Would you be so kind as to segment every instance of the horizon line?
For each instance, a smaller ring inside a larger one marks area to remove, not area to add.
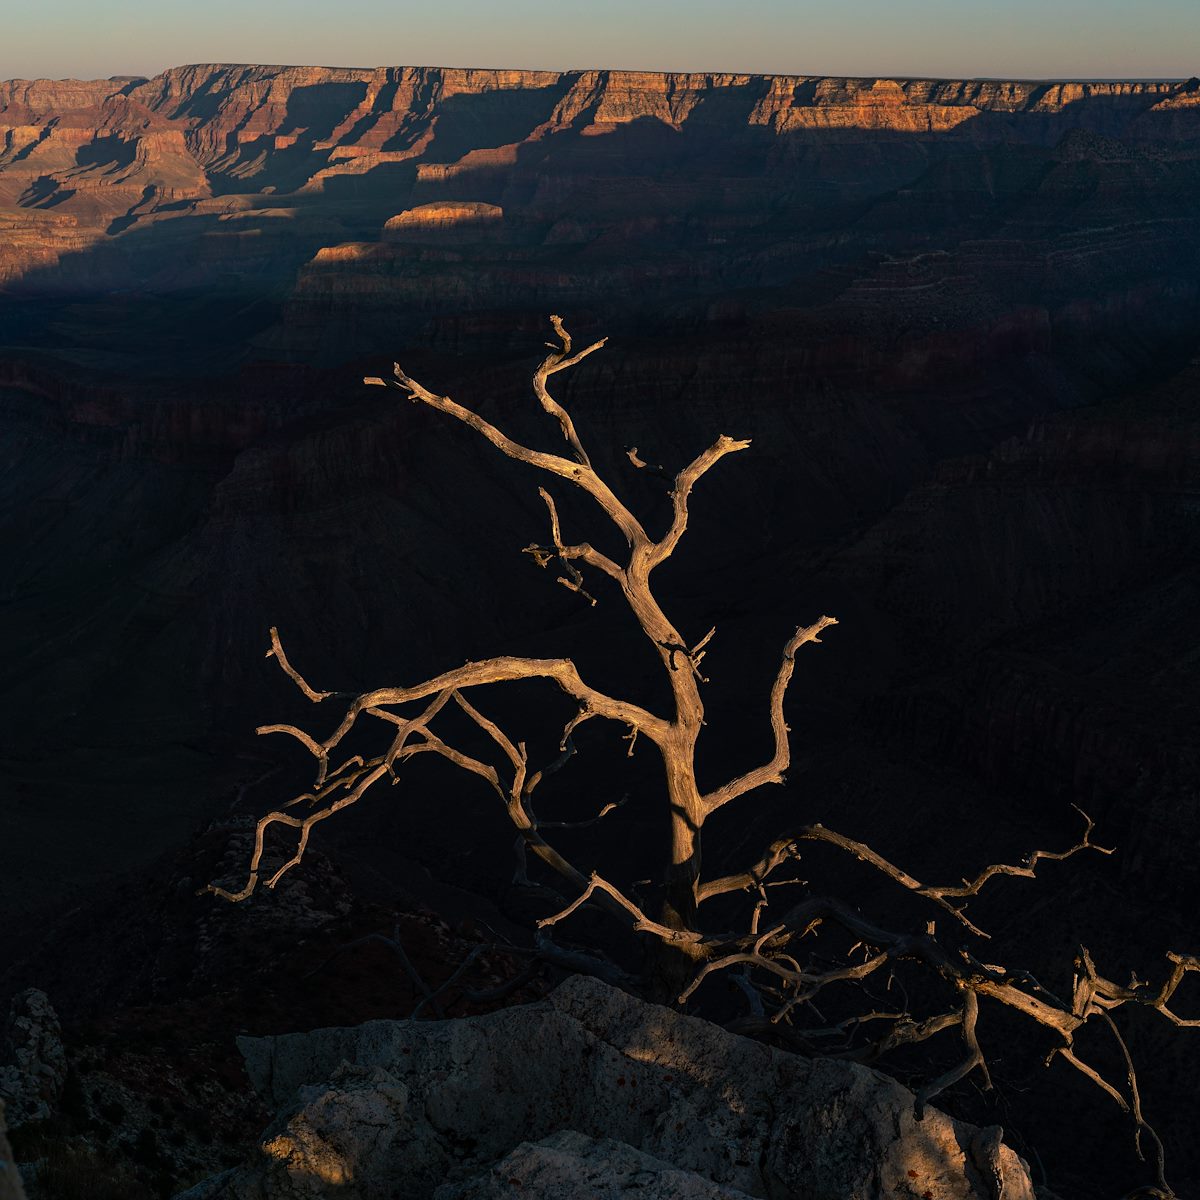
[[[420,63],[387,63],[357,65],[298,62],[292,63],[198,61],[167,66],[151,75],[139,73],[116,73],[106,76],[14,76],[3,79],[0,83],[55,83],[146,82],[175,71],[204,67],[221,68],[306,69],[340,71],[417,70],[446,70],[508,72],[563,75],[602,72],[649,76],[690,75],[724,75],[766,79],[831,80],[948,83],[1085,84],[1140,83],[1183,84],[1200,79],[1200,73],[1181,76],[1114,75],[1106,76],[943,75],[914,73],[862,73],[760,72],[714,69],[683,70],[673,69],[633,69],[617,67],[583,67],[549,68]]]

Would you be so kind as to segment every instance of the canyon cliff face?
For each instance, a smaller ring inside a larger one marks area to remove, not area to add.
[[[0,896],[27,928],[173,846],[282,757],[249,735],[264,720],[305,717],[262,656],[273,623],[315,686],[345,688],[406,680],[488,652],[573,653],[596,684],[657,697],[613,602],[588,610],[520,561],[544,521],[532,479],[433,415],[358,384],[394,362],[530,440],[550,445],[527,382],[554,311],[578,337],[611,336],[559,389],[599,467],[652,523],[665,519],[664,482],[628,467],[627,446],[672,472],[721,433],[755,439],[752,449],[704,479],[688,539],[663,579],[665,603],[690,633],[719,627],[709,651],[711,772],[742,769],[767,746],[762,702],[785,634],[826,610],[841,620],[793,687],[801,781],[718,830],[712,865],[747,863],[797,810],[873,842],[920,875],[941,877],[1074,838],[1078,803],[1120,855],[1069,866],[993,914],[1009,928],[1035,925],[1051,977],[1083,936],[1111,970],[1154,977],[1197,883],[1191,849],[1200,830],[1195,611],[1200,599],[1200,83],[1011,83],[581,72],[187,66],[150,79],[0,83],[0,609],[4,623],[0,760],[14,834],[0,839]],[[506,886],[503,825],[468,786],[417,776],[472,816],[469,853],[443,818],[399,804],[368,815],[370,871],[386,875],[454,860],[457,883],[492,897]],[[652,767],[621,750],[575,781],[578,805],[654,783]],[[1038,1113],[1065,1133],[1058,1171],[1084,1195],[1107,1128],[1067,1129],[1070,1114]],[[619,841],[632,879],[653,870],[658,824],[631,809]],[[564,519],[590,536],[587,511],[563,500]]]
[[[784,284],[815,261],[848,260],[872,247],[926,246],[931,227],[956,242],[1006,226],[1009,252],[1054,269],[1054,236],[1079,221],[1081,205],[1109,209],[1120,188],[1153,180],[1162,193],[1186,187],[1200,125],[1197,84],[1022,84],[591,72],[544,73],[418,68],[345,69],[196,66],[171,70],[153,79],[89,82],[15,81],[0,85],[0,283],[29,295],[121,286],[183,292],[201,285],[231,293],[296,289],[274,344],[307,351],[315,332],[337,347],[324,315],[337,305],[340,327],[368,351],[377,332],[423,313],[512,306],[513,299],[578,304],[608,289],[647,306],[685,292]],[[422,206],[447,202],[491,205],[496,246],[465,289],[458,257],[446,246],[424,247],[408,214]],[[1168,207],[1136,219],[1169,254],[1175,222],[1189,215]]]

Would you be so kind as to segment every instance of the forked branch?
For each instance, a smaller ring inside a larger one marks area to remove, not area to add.
[[[790,729],[785,720],[783,709],[784,701],[794,670],[796,653],[802,645],[820,642],[820,635],[825,629],[838,623],[834,617],[822,616],[814,625],[799,628],[784,647],[781,664],[772,688],[769,707],[770,719],[775,745],[774,755],[767,763],[733,780],[703,797],[704,808],[709,815],[731,801],[765,784],[784,782],[784,773],[790,764],[791,756],[789,736]]]
[[[642,525],[597,474],[585,458],[568,459],[557,455],[535,450],[511,438],[481,416],[448,397],[438,395],[407,375],[398,364],[394,364],[394,378],[366,377],[363,382],[369,385],[395,387],[409,396],[412,400],[449,415],[474,429],[510,458],[533,466],[571,482],[589,494],[620,530],[631,546],[645,544],[649,540]],[[564,362],[555,369],[562,369],[570,363]],[[584,352],[589,353],[599,345]]]
[[[653,548],[650,554],[650,565],[655,566],[666,560],[672,554],[686,530],[689,517],[688,504],[692,490],[698,480],[722,458],[729,454],[748,448],[752,442],[748,439],[740,440],[723,435],[715,443],[679,472],[675,479],[671,494],[673,513],[672,523],[666,534]]]
[[[538,929],[549,928],[568,917],[594,898],[607,896],[624,910],[632,920],[632,927],[636,932],[649,933],[669,944],[695,944],[703,941],[702,936],[694,931],[672,928],[653,920],[609,882],[593,872],[582,893],[562,910],[537,922]]]
[[[1092,850],[1107,855],[1113,850],[1098,846],[1090,840],[1095,823],[1081,810],[1077,809],[1087,825],[1081,839],[1065,851],[1034,850],[1018,864],[992,864],[986,867],[972,880],[965,881],[962,885],[932,886],[924,884],[904,870],[889,861],[867,844],[831,830],[818,823],[801,827],[789,837],[778,839],[761,859],[748,870],[700,885],[698,897],[701,901],[720,895],[757,886],[786,861],[799,858],[798,842],[817,841],[832,845],[875,869],[902,887],[936,904],[976,936],[986,938],[990,936],[968,919],[963,910],[966,901],[978,895],[990,880],[1000,877],[1036,878],[1036,866],[1041,860],[1061,862],[1084,850]]]
[[[564,438],[572,447],[577,461],[590,468],[591,463],[581,443],[572,420],[567,412],[548,392],[546,382],[551,375],[575,365],[607,343],[607,337],[574,354],[571,353],[572,341],[559,316],[552,314],[550,321],[560,342],[557,349],[551,346],[552,352],[537,369],[533,378],[533,389],[544,410],[558,421]]]
[[[791,870],[805,842],[830,844],[953,918],[959,938],[987,935],[964,914],[967,903],[998,877],[1034,878],[1044,861],[1062,861],[1085,850],[1112,853],[1093,843],[1090,817],[1080,840],[1064,852],[1036,850],[1017,863],[994,863],[957,885],[927,885],[868,845],[812,821],[773,843],[749,869],[702,882],[701,830],[709,816],[760,786],[784,782],[792,756],[785,706],[798,651],[838,622],[829,615],[798,629],[785,644],[767,706],[773,746],[769,760],[705,794],[697,786],[694,755],[705,721],[700,664],[712,632],[692,646],[665,614],[650,586],[652,571],[674,553],[688,527],[690,498],[698,482],[720,459],[749,447],[749,441],[722,436],[674,476],[669,527],[658,541],[597,473],[571,416],[549,390],[550,379],[602,348],[603,340],[576,351],[560,317],[553,316],[550,352],[533,371],[533,395],[561,433],[563,453],[540,451],[515,439],[480,414],[416,381],[395,364],[392,379],[366,379],[471,427],[506,456],[580,488],[623,536],[629,556],[608,557],[588,542],[565,539],[555,498],[540,486],[550,525],[550,545],[526,547],[539,566],[561,565],[559,582],[595,604],[585,587],[584,571],[591,567],[613,580],[662,665],[674,708],[663,716],[588,686],[572,660],[501,657],[472,662],[411,686],[381,688],[358,695],[317,691],[292,665],[274,628],[269,652],[301,693],[315,705],[336,696],[347,702],[338,726],[324,738],[288,723],[264,726],[258,732],[287,734],[317,762],[314,786],[258,821],[248,883],[239,891],[208,889],[235,901],[253,893],[263,867],[265,835],[275,824],[298,831],[295,852],[265,880],[269,888],[302,859],[314,825],[354,803],[382,778],[396,783],[398,766],[417,754],[433,754],[484,780],[497,795],[519,836],[522,868],[526,849],[567,882],[575,898],[539,922],[539,955],[551,929],[589,905],[602,909],[648,940],[649,960],[667,964],[654,983],[662,997],[688,1002],[706,980],[725,971],[745,996],[756,1027],[805,1045],[836,1038],[839,1054],[871,1061],[899,1047],[922,1043],[947,1030],[959,1029],[963,1048],[954,1065],[919,1090],[916,1110],[975,1071],[991,1083],[977,1028],[982,1000],[995,1001],[1055,1035],[1056,1053],[1132,1113],[1140,1134],[1152,1135],[1141,1110],[1136,1074],[1123,1042],[1127,1078],[1122,1088],[1081,1059],[1074,1039],[1085,1024],[1129,1003],[1152,1007],[1177,1026],[1200,1027],[1200,1018],[1180,1017],[1171,1006],[1186,975],[1200,970],[1196,955],[1171,954],[1169,975],[1159,987],[1135,980],[1121,986],[1099,975],[1086,949],[1079,952],[1072,995],[1063,1001],[1027,973],[985,961],[939,934],[933,921],[918,932],[886,928],[841,899],[810,895],[775,920],[771,889],[803,885]],[[663,864],[661,921],[598,872],[583,873],[546,840],[547,831],[595,824],[620,806],[606,803],[590,821],[540,821],[532,800],[535,789],[574,755],[573,732],[594,717],[626,727],[630,750],[643,732],[663,757],[671,855]],[[537,678],[553,685],[575,702],[577,711],[562,730],[558,757],[541,771],[532,769],[527,744],[511,737],[467,695],[476,688]],[[451,702],[486,736],[490,748],[478,758],[458,749],[430,725]],[[390,744],[372,758],[339,750],[363,714],[392,728]],[[919,969],[951,994],[928,1015],[910,1013],[903,975]],[[706,901],[728,897],[704,914],[729,912],[743,893],[749,933],[707,932],[697,912]],[[626,450],[633,467],[664,475],[631,447]],[[841,995],[842,1012],[826,1017],[816,1007]],[[800,1027],[806,1012],[815,1013],[817,1028]],[[880,984],[889,992],[886,1002],[870,994]]]

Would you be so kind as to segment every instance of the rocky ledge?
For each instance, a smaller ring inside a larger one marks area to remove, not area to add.
[[[637,1000],[592,979],[572,978],[543,1001],[482,1016],[443,1021],[388,1021],[239,1041],[251,1079],[263,1098],[280,1111],[250,1161],[188,1190],[179,1200],[290,1200],[334,1196],[341,1200],[483,1200],[494,1197],[603,1200],[634,1190],[648,1199],[762,1197],[778,1200],[1033,1200],[1026,1164],[1003,1143],[1000,1127],[978,1129],[931,1110],[918,1122],[912,1094],[890,1078],[856,1064],[797,1056],[736,1036],[712,1024]]]

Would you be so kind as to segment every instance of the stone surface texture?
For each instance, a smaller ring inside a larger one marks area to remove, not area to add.
[[[499,1196],[608,1197],[624,1188],[651,1196],[758,1197],[786,1200],[1033,1200],[1026,1166],[1002,1141],[999,1128],[978,1130],[933,1110],[917,1122],[911,1093],[886,1076],[854,1064],[801,1058],[728,1033],[715,1025],[640,1001],[592,979],[567,980],[545,1001],[475,1018],[438,1022],[387,1022],[241,1041],[249,1075],[266,1100],[281,1109],[252,1162],[187,1192],[187,1200],[293,1200],[336,1195],[341,1200],[380,1200],[395,1196],[461,1200]]]
[[[3,1042],[0,1046],[0,1091],[6,1099],[8,1125],[13,1128],[30,1121],[45,1120],[51,1115],[65,1084],[68,1067],[58,1016],[45,993],[34,987],[17,994],[12,1001]]]
[[[519,564],[519,548],[545,533],[534,481],[458,428],[359,382],[393,364],[545,449],[558,436],[529,394],[529,372],[557,311],[578,341],[611,338],[558,388],[598,468],[647,522],[662,520],[664,480],[629,468],[626,445],[672,474],[722,432],[754,446],[704,479],[687,541],[662,579],[665,611],[698,637],[715,625],[705,755],[715,780],[744,771],[782,639],[823,611],[841,623],[792,684],[793,727],[806,729],[803,772],[743,808],[737,836],[705,847],[713,872],[744,868],[813,798],[812,818],[845,820],[916,877],[940,880],[1075,840],[1079,806],[1114,853],[1099,877],[1084,857],[997,892],[997,922],[1020,941],[1007,960],[1055,978],[1081,937],[1113,975],[1156,979],[1196,907],[1200,780],[1195,622],[1200,590],[1200,81],[1092,84],[198,65],[143,79],[0,84],[0,614],[5,662],[0,758],[15,822],[0,840],[0,956],[8,995],[36,983],[71,1022],[73,1008],[197,995],[166,1027],[200,1022],[227,1048],[233,1031],[280,1032],[412,1011],[403,1001],[368,1011],[350,986],[286,1024],[272,1007],[254,1023],[199,998],[255,950],[266,972],[293,944],[264,949],[254,913],[217,916],[78,900],[178,849],[243,794],[242,815],[285,801],[282,777],[241,790],[287,753],[252,736],[261,721],[314,717],[264,653],[271,623],[315,687],[356,689],[425,679],[468,657],[545,651],[550,633],[592,684],[624,695],[655,686],[634,663],[618,601],[581,614],[579,598]],[[529,923],[538,901],[505,895],[512,866],[482,781],[428,773],[417,759],[400,789],[368,798],[341,849],[369,879],[411,879],[414,864]],[[1051,1071],[1017,1097],[1007,1124],[1037,1146],[1056,1189],[1072,1197],[1131,1191],[1145,1170],[1101,1124],[1082,1126]],[[1192,1117],[1197,1041],[1164,1029],[1143,1048],[1170,1099],[1150,1100],[1177,1179],[1200,1179]],[[589,751],[561,794],[564,820],[588,816],[628,790],[660,786],[642,760],[607,764]],[[659,812],[630,805],[594,830],[597,866],[628,862],[629,880],[654,876]],[[120,1016],[135,1094],[159,1064],[140,1014]],[[230,862],[186,866],[182,892],[244,865],[243,833],[229,829]],[[864,880],[856,901],[882,920],[894,911],[890,886]],[[604,536],[583,511],[563,520],[580,537]],[[844,885],[837,865],[813,877],[820,892]]]
[[[632,1194],[642,1200],[747,1200],[747,1193],[714,1183],[698,1174],[678,1168],[613,1139],[598,1139],[570,1131],[562,1131],[535,1143],[523,1142],[491,1169],[463,1183],[449,1183],[435,1190],[434,1200],[500,1200],[523,1192],[550,1200],[619,1200]]]

